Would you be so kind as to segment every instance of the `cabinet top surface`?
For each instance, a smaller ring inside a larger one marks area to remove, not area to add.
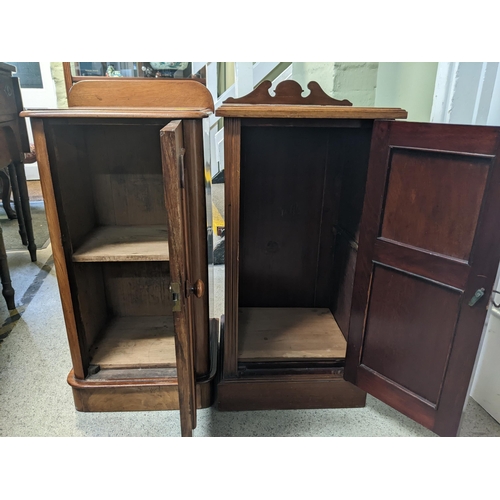
[[[404,109],[398,108],[357,107],[345,106],[313,105],[296,105],[274,104],[270,105],[238,104],[223,104],[216,112],[216,116],[235,118],[310,118],[339,119],[403,119],[407,118],[407,113]]]
[[[67,109],[34,109],[23,111],[20,116],[34,118],[153,118],[184,119],[203,118],[208,117],[212,111],[207,108],[203,109],[192,107],[160,108],[148,107],[141,108],[137,107],[130,108],[124,107],[72,107]]]

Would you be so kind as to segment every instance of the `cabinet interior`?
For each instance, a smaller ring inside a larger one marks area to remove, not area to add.
[[[73,299],[79,337],[83,340],[89,364],[99,365],[100,369],[175,368],[175,352],[171,305],[168,295],[170,277],[167,226],[160,146],[160,130],[168,121],[148,120],[109,120],[62,123],[60,119],[47,125],[48,148],[64,247],[71,285],[74,289]]]
[[[352,120],[348,122],[323,120],[285,121],[242,120],[241,134],[240,221],[239,249],[238,360],[240,364],[258,362],[343,360],[345,354],[361,215],[363,203],[373,121]]]

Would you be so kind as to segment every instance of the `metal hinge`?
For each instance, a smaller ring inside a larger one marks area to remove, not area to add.
[[[484,288],[481,288],[477,290],[474,295],[470,300],[468,305],[472,307],[484,296],[485,290]]]

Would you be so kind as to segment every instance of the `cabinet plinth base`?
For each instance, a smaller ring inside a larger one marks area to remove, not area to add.
[[[68,376],[68,383],[72,388],[76,411],[85,412],[111,412],[134,411],[152,411],[179,410],[178,386],[177,378],[139,379],[120,380],[95,382],[84,380],[76,379],[72,370]],[[211,406],[213,395],[212,387],[210,383],[196,385],[198,408],[205,408]]]
[[[245,379],[223,380],[218,384],[217,397],[217,410],[222,411],[240,411],[263,410],[294,409],[350,408],[365,407],[366,393],[342,378],[314,378],[310,377],[304,378],[296,377],[294,378],[277,380],[268,378],[256,379]]]

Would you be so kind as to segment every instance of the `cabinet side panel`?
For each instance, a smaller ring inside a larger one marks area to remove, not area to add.
[[[342,164],[341,168],[342,174],[338,227],[347,233],[351,239],[357,243],[359,242],[359,230],[364,200],[366,182],[369,160],[371,142],[372,126],[371,122],[369,126],[353,130],[343,130],[340,143],[344,153],[340,160]]]
[[[354,287],[354,278],[359,238],[359,228],[363,206],[371,140],[372,126],[371,122],[366,127],[350,130],[339,130],[336,143],[341,152],[336,163],[336,171],[340,177],[338,181],[340,194],[338,204],[338,217],[335,223],[335,243],[331,284],[331,297],[330,308],[343,333],[347,337],[349,327],[351,304]]]
[[[338,232],[335,241],[335,246],[333,263],[332,284],[332,295],[331,310],[345,338],[347,338],[350,318],[350,314],[354,284],[354,278],[357,255],[357,244],[350,239],[345,233]]]
[[[62,243],[61,231],[58,208],[56,202],[49,158],[43,121],[34,119],[31,123],[33,132],[44,200],[54,260],[62,306],[70,350],[75,376],[80,379],[84,379],[86,366],[88,360],[85,345],[81,345],[76,324],[74,308],[65,255]]]
[[[54,120],[49,120],[46,125],[46,131],[48,139],[48,151],[51,163],[51,169],[54,180],[57,201],[61,208],[60,220],[63,238],[71,245],[71,251],[79,246],[85,237],[93,228],[96,224],[93,193],[88,161],[86,157],[87,148],[82,127],[75,125],[60,125]]]
[[[108,320],[108,311],[106,299],[102,269],[102,264],[98,263],[86,264],[73,263],[75,279],[81,320],[81,325],[86,341],[87,346],[92,346]]]
[[[225,119],[225,139],[224,143],[225,165],[225,195],[226,239],[225,264],[226,268],[225,281],[225,330],[223,343],[224,347],[223,360],[223,374],[224,378],[235,376],[237,371],[238,339],[239,270],[240,204],[240,162],[241,140],[241,122],[237,119]]]

